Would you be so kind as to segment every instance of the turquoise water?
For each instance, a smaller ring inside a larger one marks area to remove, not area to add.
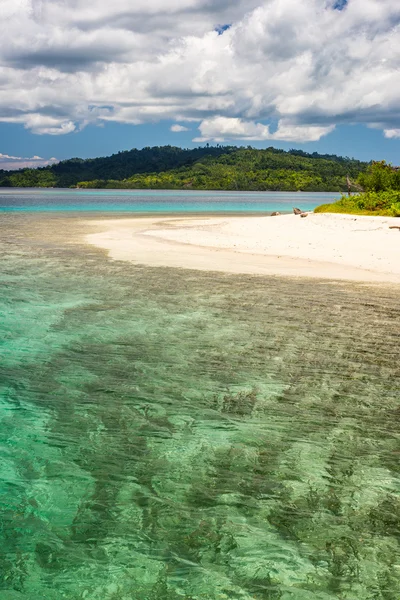
[[[194,191],[188,192],[140,190],[94,190],[20,189],[0,189],[0,212],[78,212],[119,212],[142,213],[247,213],[291,212],[293,206],[299,206],[304,210],[313,210],[316,206],[333,201],[339,197],[340,193],[331,193],[239,192],[208,192]]]
[[[107,259],[105,253],[80,245],[81,224],[71,216],[4,213],[0,222],[0,566],[0,600],[220,600],[397,600],[400,596],[400,456],[399,429],[400,405],[399,293],[396,287],[367,287],[355,284],[229,275],[162,268],[145,268]]]

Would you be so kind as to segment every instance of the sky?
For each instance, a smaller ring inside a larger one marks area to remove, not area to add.
[[[367,160],[383,159],[400,165],[400,0],[134,0],[0,0],[0,169],[39,166],[74,156],[89,157],[102,156],[134,147],[170,144],[187,147],[211,143],[302,149],[311,152],[332,153]]]

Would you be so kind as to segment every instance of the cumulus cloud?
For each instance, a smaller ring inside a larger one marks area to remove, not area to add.
[[[259,140],[309,141],[316,141],[333,130],[335,126],[314,126],[296,125],[289,120],[281,119],[275,132],[271,132],[270,126],[259,123],[247,122],[241,119],[237,118],[215,117],[215,118],[203,120],[199,128],[201,133],[201,137],[195,138],[195,141],[203,142],[213,140],[218,141],[222,141],[226,139],[239,139],[252,141]]]
[[[175,124],[170,127],[171,132],[177,133],[189,131],[189,128],[186,127],[178,124]]]
[[[37,134],[67,134],[88,124],[109,121],[136,124],[166,120],[196,122],[200,132],[196,140],[263,140],[314,141],[331,132],[339,123],[360,123],[380,128],[388,138],[398,137],[400,122],[400,88],[398,77],[400,54],[400,5],[398,0],[147,0],[91,0],[0,0],[0,121],[18,122]],[[278,122],[276,131],[264,123]]]
[[[388,129],[384,130],[384,134],[386,138],[400,138],[400,128],[398,129]]]
[[[18,157],[0,153],[0,169],[7,170],[15,170],[25,168],[33,168],[47,166],[59,162],[57,158],[44,159],[39,156],[35,156],[28,158]]]

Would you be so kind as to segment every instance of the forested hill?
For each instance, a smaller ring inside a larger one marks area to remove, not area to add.
[[[91,159],[74,158],[62,161],[49,167],[33,169],[24,169],[17,171],[0,171],[0,186],[21,187],[75,187],[81,181],[97,179],[111,179],[122,180],[136,174],[153,172],[157,173],[190,165],[206,156],[211,157],[217,157],[233,150],[229,147],[204,147],[192,149],[185,149],[169,146],[147,148],[139,149],[134,149],[117,153],[110,156]]]
[[[355,180],[365,170],[369,164],[352,159],[329,155],[309,154],[299,150],[284,151],[273,148],[262,150],[229,146],[208,146],[192,149],[183,149],[171,146],[165,146],[120,152],[109,157],[90,159],[70,159],[48,167],[36,169],[25,169],[18,171],[0,171],[0,186],[19,187],[68,187],[95,188],[211,189],[222,190],[278,190],[337,191],[346,189],[346,175]]]

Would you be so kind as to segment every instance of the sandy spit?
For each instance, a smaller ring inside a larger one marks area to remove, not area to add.
[[[388,228],[393,225],[400,226],[400,219],[393,218],[311,213],[305,219],[295,215],[283,215],[275,217],[246,216],[190,217],[160,217],[105,219],[87,222],[96,231],[85,236],[87,242],[108,251],[110,258],[155,266],[167,266],[216,271],[297,277],[307,277],[374,282],[400,283],[400,230]]]

